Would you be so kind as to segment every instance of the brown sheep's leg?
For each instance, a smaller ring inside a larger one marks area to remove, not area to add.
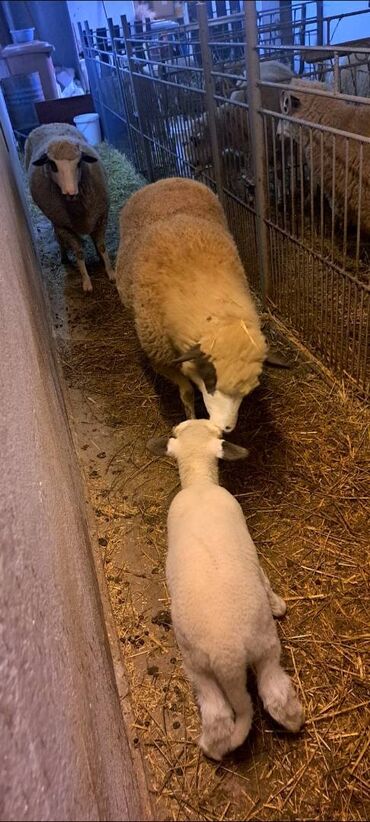
[[[162,375],[178,386],[181,400],[184,406],[186,417],[188,419],[195,419],[194,398],[194,390],[191,381],[177,369],[171,366],[162,366],[160,367],[156,366],[156,370]]]
[[[69,249],[76,255],[78,269],[81,275],[82,281],[82,287],[84,292],[90,292],[93,290],[91,280],[87,271],[85,262],[83,249],[81,240],[78,236],[67,230],[58,228],[57,233],[58,239],[60,244],[63,249]]]
[[[112,267],[110,259],[107,251],[106,250],[105,239],[106,223],[104,220],[104,224],[99,225],[95,231],[91,235],[95,245],[97,252],[103,261],[104,267],[110,281],[115,281],[115,273]]]
[[[61,237],[60,234],[56,228],[55,230],[55,234],[60,248],[61,258],[61,263],[64,264],[68,264],[69,260],[67,250]]]

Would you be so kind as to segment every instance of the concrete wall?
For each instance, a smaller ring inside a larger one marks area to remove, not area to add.
[[[132,765],[117,692],[112,662],[104,625],[87,524],[82,488],[54,359],[37,260],[34,255],[28,226],[12,166],[17,162],[2,103],[0,99],[0,242],[0,462],[2,467],[0,485],[0,742],[0,819],[5,820],[121,820],[146,818],[138,797],[137,775]]]

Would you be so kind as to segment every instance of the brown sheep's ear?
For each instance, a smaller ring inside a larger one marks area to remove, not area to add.
[[[216,388],[217,382],[217,375],[215,367],[209,357],[202,352],[199,343],[197,345],[178,357],[172,362],[175,364],[180,364],[187,361],[194,360],[196,363],[199,376],[203,379],[206,389],[209,394],[213,394]]]
[[[164,456],[167,454],[167,450],[169,439],[168,435],[156,438],[151,438],[147,443],[147,448],[153,455],[158,456]]]
[[[280,96],[280,111],[284,114],[288,116],[292,114],[293,110],[298,109],[301,104],[299,98],[295,96],[293,92],[282,90]]]
[[[93,163],[97,162],[97,158],[91,155],[84,153],[81,156],[81,161],[88,163]]]
[[[222,440],[222,459],[229,461],[233,461],[240,460],[245,458],[249,455],[249,451],[243,447],[224,440]]]
[[[200,345],[198,344],[186,352],[174,359],[173,364],[180,364],[187,361],[198,359],[201,355]]]
[[[289,363],[280,352],[275,349],[270,348],[268,352],[265,360],[265,364],[269,366],[278,367],[288,369],[291,367],[290,361]]]
[[[48,157],[46,153],[44,153],[36,160],[31,163],[35,166],[41,166],[45,165],[48,161]]]

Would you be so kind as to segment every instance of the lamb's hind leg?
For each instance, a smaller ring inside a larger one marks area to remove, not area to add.
[[[56,232],[61,248],[65,249],[69,249],[75,254],[78,268],[82,279],[82,287],[84,292],[92,292],[92,283],[86,268],[82,242],[78,236],[68,230],[57,228]]]
[[[299,701],[290,678],[280,665],[280,642],[276,636],[276,642],[254,665],[257,678],[258,691],[267,712],[280,724],[291,732],[298,732],[304,721],[304,709]]]
[[[223,690],[235,713],[235,724],[230,741],[229,750],[233,750],[240,746],[245,740],[249,733],[252,724],[253,714],[252,700],[246,686],[246,669],[243,664],[238,672],[234,671],[230,671],[230,676],[221,675],[217,672],[217,678]]]
[[[284,600],[275,593],[271,587],[270,581],[262,569],[260,568],[262,579],[263,584],[265,588],[270,605],[273,616],[279,617],[284,615],[286,612],[286,604]]]
[[[199,740],[199,746],[208,757],[218,761],[230,750],[231,739],[234,728],[233,710],[225,698],[214,677],[210,674],[194,670],[186,665],[186,671],[195,689],[201,713],[202,723],[202,733]]]
[[[194,398],[194,390],[191,381],[176,368],[172,366],[156,366],[156,370],[162,375],[178,386],[181,400],[184,406],[185,412],[187,419],[195,419]]]
[[[91,235],[95,245],[97,252],[102,260],[104,265],[105,271],[107,274],[110,281],[115,281],[115,273],[110,260],[108,253],[106,249],[105,239],[106,225],[106,221],[102,222]]]

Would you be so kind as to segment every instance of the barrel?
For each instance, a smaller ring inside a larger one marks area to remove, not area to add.
[[[27,133],[33,128],[39,125],[39,122],[35,107],[35,102],[44,101],[44,95],[38,71],[29,74],[13,75],[2,80],[1,83],[10,119],[14,130]]]

